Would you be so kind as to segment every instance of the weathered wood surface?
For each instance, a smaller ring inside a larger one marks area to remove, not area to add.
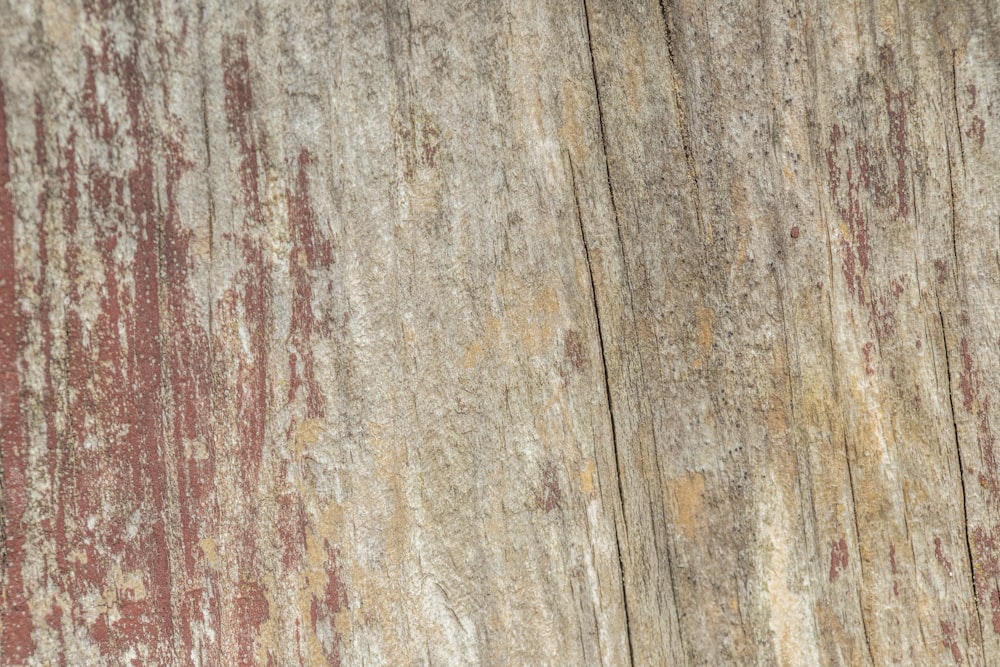
[[[1000,473],[996,445],[1000,350],[1000,7],[990,0],[911,2],[656,0],[222,2],[4,0],[0,5],[0,448],[2,495],[0,662],[4,665],[719,664],[1000,664]]]

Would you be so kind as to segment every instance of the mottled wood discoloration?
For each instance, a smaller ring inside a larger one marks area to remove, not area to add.
[[[1000,355],[1000,164],[997,157],[1000,36],[993,2],[767,2],[611,0],[190,3],[37,0],[0,3],[0,663],[13,665],[692,664],[993,664],[1000,660],[1000,485],[995,431]]]

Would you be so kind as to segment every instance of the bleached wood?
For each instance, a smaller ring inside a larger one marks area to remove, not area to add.
[[[0,665],[737,664],[785,665],[996,664],[1000,661],[1000,481],[993,424],[1000,395],[1000,173],[996,102],[1000,93],[1000,9],[995,2],[710,2],[628,0],[138,2],[9,0],[0,4],[0,472],[2,483]]]

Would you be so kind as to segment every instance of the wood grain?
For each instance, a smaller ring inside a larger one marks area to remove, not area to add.
[[[996,664],[1000,658],[1000,468],[993,428],[1000,395],[1000,129],[1000,7],[994,2],[639,0],[292,2],[0,0],[0,665],[725,664],[795,665]]]

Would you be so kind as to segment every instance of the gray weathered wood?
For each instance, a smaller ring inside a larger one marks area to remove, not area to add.
[[[632,0],[293,2],[0,1],[0,478],[2,485],[0,665],[720,664],[1000,664],[1000,478],[993,425],[1000,396],[1000,173],[996,100],[1000,99],[1000,7],[994,2],[710,2]]]

